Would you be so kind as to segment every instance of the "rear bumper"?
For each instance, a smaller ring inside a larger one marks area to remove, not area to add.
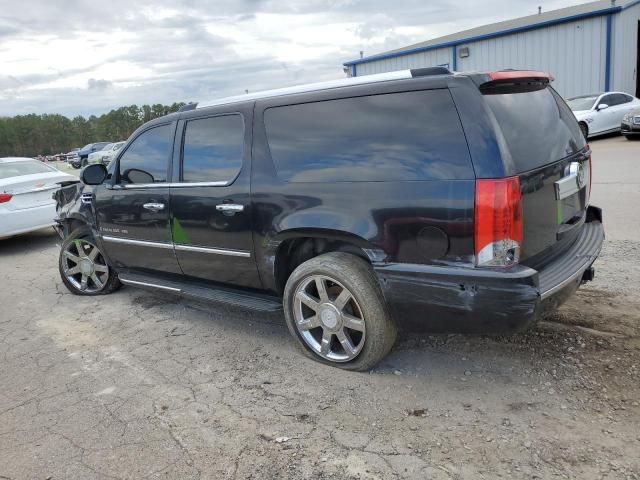
[[[578,238],[569,250],[558,259],[538,271],[521,265],[506,269],[482,269],[453,266],[449,267],[409,264],[390,264],[374,267],[387,302],[400,329],[413,331],[491,333],[518,331],[531,327],[536,321],[554,310],[572,295],[584,280],[592,279],[592,265],[599,254],[604,238],[604,230],[600,220],[592,220],[584,225]]]
[[[33,231],[52,226],[55,224],[54,218],[56,214],[55,203],[42,206],[17,210],[3,211],[0,212],[0,238],[8,237]]]

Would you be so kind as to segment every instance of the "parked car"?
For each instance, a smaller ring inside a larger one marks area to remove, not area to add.
[[[640,108],[638,108],[628,113],[623,117],[621,125],[621,131],[624,136],[628,139],[636,138],[640,138]]]
[[[88,158],[87,163],[90,164],[100,163],[108,165],[113,157],[116,153],[126,142],[115,142],[107,145],[101,150],[91,153]]]
[[[87,144],[78,151],[78,157],[70,161],[70,163],[74,168],[78,169],[88,164],[88,155],[94,152],[99,151],[112,142],[98,142],[96,143]]]
[[[60,187],[59,182],[75,181],[75,178],[37,160],[26,158],[9,157],[0,159],[0,239],[52,226],[56,215],[56,203],[52,198],[52,193]]]
[[[284,310],[287,325],[303,352],[316,360],[350,370],[368,370],[388,353],[395,341],[397,328],[412,330],[498,332],[526,330],[570,297],[582,282],[590,280],[604,237],[601,210],[590,205],[591,152],[570,109],[550,86],[550,76],[537,72],[511,71],[477,74],[453,74],[442,67],[381,74],[234,97],[200,105],[154,120],[137,129],[108,168],[94,164],[82,170],[82,182],[57,192],[59,229],[63,240],[59,262],[61,278],[70,291],[79,295],[107,295],[123,284],[264,311]]]
[[[605,93],[576,97],[568,99],[567,103],[576,117],[578,121],[585,138],[613,132],[620,131],[620,125],[624,116],[633,110],[640,107],[640,99],[634,97],[623,92],[609,92]]]
[[[78,153],[80,150],[80,148],[75,148],[66,154],[66,161],[69,162],[70,162],[78,157]]]

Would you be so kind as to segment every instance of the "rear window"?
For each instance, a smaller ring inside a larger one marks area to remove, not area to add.
[[[587,145],[575,117],[569,108],[553,89],[548,87],[540,90],[517,93],[489,94],[484,96],[497,121],[509,149],[516,172],[524,172],[557,161],[581,150]]]
[[[0,179],[3,179],[34,174],[49,173],[55,170],[52,168],[38,161],[24,161],[16,162],[0,163]]]
[[[288,182],[324,182],[393,181],[474,178],[463,131],[449,91],[445,89],[366,96],[269,108],[265,112],[265,125],[271,154],[279,177]]]

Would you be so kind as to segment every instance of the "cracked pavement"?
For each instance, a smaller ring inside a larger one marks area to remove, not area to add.
[[[0,242],[0,479],[138,479],[142,478],[215,479],[406,479],[557,478],[640,479],[640,302],[640,236],[607,225],[608,240],[598,264],[596,281],[582,288],[561,311],[529,333],[505,337],[449,335],[403,335],[391,355],[369,374],[346,372],[310,361],[297,351],[281,316],[258,314],[219,305],[203,305],[126,287],[107,297],[78,297],[67,293],[57,273],[58,238],[48,230]],[[592,144],[593,149],[626,148],[617,137]],[[606,204],[609,186],[595,184],[594,191]],[[628,195],[637,200],[640,191],[633,186]]]

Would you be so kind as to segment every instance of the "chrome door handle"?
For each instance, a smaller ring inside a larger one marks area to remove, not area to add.
[[[166,206],[162,203],[147,203],[143,204],[143,208],[150,210],[155,212],[163,210]]]
[[[234,204],[220,204],[215,206],[217,211],[227,212],[231,212],[235,213],[238,212],[242,212],[244,209],[244,205]]]

